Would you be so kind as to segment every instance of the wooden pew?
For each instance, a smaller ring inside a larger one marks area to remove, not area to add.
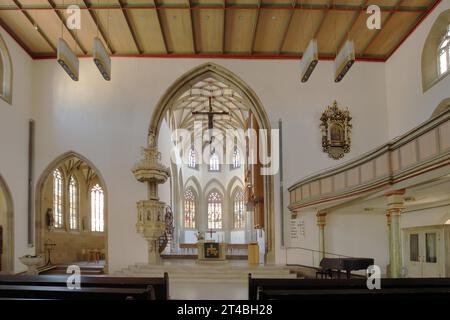
[[[71,290],[67,288],[67,282],[68,276],[52,275],[27,276],[23,275],[17,276],[0,276],[0,298],[47,299],[117,299],[122,300],[127,299],[165,300],[169,300],[169,285],[168,274],[165,272],[164,277],[158,278],[122,277],[94,276],[81,276],[81,290]]]
[[[367,288],[366,279],[254,279],[249,273],[249,300],[289,300],[320,301],[324,299],[353,299],[362,300],[381,299],[379,300],[397,298],[401,299],[408,298],[443,298],[450,299],[450,278],[405,278],[399,279],[387,278],[381,279],[381,289],[370,290]]]

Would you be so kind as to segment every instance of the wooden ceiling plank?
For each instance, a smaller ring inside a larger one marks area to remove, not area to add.
[[[349,34],[353,28],[357,21],[359,17],[365,8],[367,4],[368,0],[362,0],[361,4],[361,8],[359,12],[356,12],[352,18],[352,19],[341,40],[339,43],[338,48],[338,53],[342,47],[347,39],[346,35],[350,35]]]
[[[86,0],[81,0],[82,2],[88,9],[89,14],[93,21],[98,31],[104,40],[106,45],[111,53],[113,54],[117,53],[116,52],[113,47],[109,38],[106,37],[106,33],[99,22],[94,12],[94,10],[90,10],[91,6]]]
[[[47,0],[47,1],[52,8],[53,8],[55,13],[58,17],[61,22],[64,26],[65,29],[67,30],[83,53],[83,54],[87,54],[88,51],[87,50],[83,45],[78,37],[74,31],[68,28],[65,22],[65,18],[63,14],[60,10],[57,10],[55,2],[52,0]]]
[[[253,54],[255,44],[256,40],[257,31],[260,14],[260,10],[262,2],[262,0],[258,0],[257,7],[257,12],[256,16],[255,21],[252,32],[252,37],[250,50],[250,54]]]
[[[279,46],[277,53],[280,54],[286,40],[290,25],[291,25],[292,19],[294,15],[297,0],[293,0],[291,4],[292,10],[289,11],[289,15],[283,33]]]
[[[142,45],[139,42],[135,33],[132,27],[131,21],[130,20],[130,16],[129,18],[128,14],[124,8],[124,5],[122,0],[118,0],[118,3],[122,9],[121,11],[125,20],[132,37],[135,45],[138,50],[139,54],[141,54],[145,51],[142,49]]]
[[[44,39],[52,49],[55,53],[57,51],[56,47],[53,44],[49,38],[46,34],[39,26],[28,12],[24,10],[22,10],[22,4],[17,0],[12,0],[15,5],[20,9],[23,14],[28,20],[32,25],[34,25],[38,32]]]
[[[23,42],[12,29],[0,18],[0,25],[16,42],[27,52],[30,57],[34,57],[32,50],[26,45],[24,41]]]
[[[371,45],[380,35],[382,28],[379,29],[377,29],[375,34],[370,40],[367,44],[362,50],[360,54],[363,57],[366,51]],[[394,7],[394,11],[398,9],[402,4],[405,0],[398,0],[395,5]],[[389,12],[389,13],[387,17],[384,22],[384,25],[386,25],[392,17],[394,13],[395,12]]]

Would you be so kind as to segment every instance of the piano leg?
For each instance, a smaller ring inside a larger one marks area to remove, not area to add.
[[[351,270],[349,269],[347,269],[346,272],[347,279],[350,279],[351,274]]]

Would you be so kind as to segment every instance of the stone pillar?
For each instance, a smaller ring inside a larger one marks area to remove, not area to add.
[[[169,168],[164,166],[160,163],[161,156],[157,149],[154,133],[150,132],[149,137],[148,147],[142,149],[142,157],[140,161],[134,165],[132,171],[138,181],[148,184],[148,199],[144,200],[138,201],[137,205],[138,217],[136,226],[137,232],[141,234],[146,240],[148,244],[148,264],[156,264],[160,262],[159,243],[159,239],[165,230],[165,221],[166,203],[159,201],[158,190],[158,185],[166,182],[170,174]]]
[[[402,246],[401,241],[400,218],[402,210],[404,206],[403,194],[406,193],[404,189],[400,190],[396,190],[385,194],[386,198],[387,196],[388,204],[387,213],[388,217],[389,239],[390,274],[390,277],[395,278],[401,277],[402,259]]]
[[[321,261],[325,256],[325,233],[326,217],[326,213],[324,212],[320,212],[320,211],[316,214],[317,218],[317,224],[319,228],[319,257]]]

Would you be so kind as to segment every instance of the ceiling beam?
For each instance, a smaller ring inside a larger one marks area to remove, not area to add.
[[[191,1],[190,0],[186,0],[188,1],[189,9],[190,9],[189,11],[191,26],[192,35],[193,53],[195,54],[197,53],[196,40],[196,35],[194,25],[194,20],[193,16],[192,9]]]
[[[253,54],[256,40],[257,29],[259,20],[261,4],[262,4],[262,0],[258,0],[256,17],[255,24],[254,22],[252,33],[252,38],[251,43],[250,54]]]
[[[377,30],[376,31],[374,35],[369,41],[366,46],[362,49],[360,55],[363,56],[364,56],[367,50],[375,41],[380,35],[382,28],[381,28]],[[388,15],[383,23],[385,25],[387,25],[390,20],[393,16],[394,15],[393,12],[389,12]],[[406,0],[398,0],[395,5],[394,8],[397,8],[401,6],[401,4]]]
[[[289,13],[289,15],[284,28],[283,33],[277,53],[280,54],[282,50],[282,48],[286,40],[290,25],[292,21],[293,16],[295,11],[294,10],[290,10]],[[292,3],[292,8],[295,8],[297,0],[293,0]]]
[[[324,23],[328,14],[330,11],[328,10],[326,11],[325,11],[320,21],[318,26],[313,35],[313,39],[316,39],[321,30]],[[330,6],[331,0],[328,0],[327,7],[328,9]]]
[[[47,0],[54,10],[55,14],[56,14],[61,22],[64,26],[64,27],[69,33],[72,37],[77,45],[83,53],[83,54],[87,54],[87,50],[86,49],[82,44],[78,37],[74,31],[74,30],[69,29],[66,24],[66,20],[63,14],[60,10],[56,10],[56,5],[53,0]]]
[[[116,53],[110,41],[106,36],[106,33],[102,27],[98,20],[98,16],[95,12],[91,7],[89,3],[88,4],[86,0],[81,0],[85,7],[87,8],[93,22],[96,26],[99,33],[102,37],[104,40],[107,47],[112,54]]]
[[[44,39],[53,51],[57,51],[56,47],[53,44],[49,38],[45,33],[37,24],[30,14],[26,11],[25,10],[21,10],[22,13],[35,28],[37,31]],[[17,0],[12,0],[17,7],[18,8],[22,9],[22,4]]]
[[[225,0],[223,0],[223,11],[222,9],[223,17],[223,25],[222,42],[222,54],[226,53],[225,52],[226,42],[226,16],[227,8],[226,10],[227,5],[227,1]]]
[[[355,13],[352,18],[351,21],[348,26],[337,48],[337,52],[339,52],[342,47],[347,39],[346,35],[349,35],[359,17],[365,8],[367,4],[368,0],[362,0],[361,7],[360,11]]]
[[[312,11],[348,11],[359,12],[361,8],[360,5],[345,5],[335,4],[331,7],[330,4],[319,4],[303,6],[296,4],[295,8],[289,3],[278,3],[262,4],[258,6],[258,4],[248,4],[242,5],[238,3],[234,4],[228,3],[225,8],[228,10],[255,10],[259,9],[264,10],[289,10]],[[155,4],[143,5],[128,5],[121,7],[118,5],[94,5],[87,7],[80,7],[81,10],[97,11],[110,10],[167,10],[177,9],[180,10],[223,10],[223,4],[207,5],[200,4],[189,7],[188,5],[184,6],[173,4],[159,6]],[[380,8],[381,12],[427,12],[430,6],[406,6],[402,7],[388,6],[381,6]],[[47,6],[25,5],[20,9],[10,5],[0,6],[0,11],[28,11],[32,10],[39,11],[52,11],[53,7]],[[57,6],[56,10],[66,10],[62,6]]]
[[[130,17],[128,15],[127,10],[124,10],[124,5],[122,1],[123,0],[117,0],[118,3],[122,9],[121,11],[125,20],[132,37],[135,45],[137,49],[139,54],[142,54],[144,51],[141,46],[133,29],[133,28]]]
[[[156,12],[155,12],[159,28],[160,28],[161,35],[163,42],[164,46],[164,50],[166,54],[169,54],[169,49],[166,38],[165,36],[163,27],[161,22],[161,18],[159,15],[160,10],[157,9],[159,8],[155,1],[154,5],[155,4],[154,10],[156,10]]]

